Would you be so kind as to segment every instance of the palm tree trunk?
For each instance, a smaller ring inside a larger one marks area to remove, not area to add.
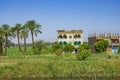
[[[34,39],[33,30],[31,30],[32,42],[32,49],[34,49],[35,48],[34,43]]]
[[[1,41],[0,43],[0,55],[4,54],[3,53],[3,49]]]
[[[22,51],[21,47],[20,44],[19,32],[17,35],[18,41],[18,46],[21,53]]]
[[[6,41],[5,42],[5,56],[7,52],[7,43],[8,39],[7,38],[7,34],[5,37]]]
[[[24,37],[24,51],[25,53],[27,49],[26,44],[26,37]]]

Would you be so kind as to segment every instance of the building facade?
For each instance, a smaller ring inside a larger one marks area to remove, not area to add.
[[[68,31],[62,30],[57,30],[57,39],[58,43],[59,43],[63,45],[67,44],[71,44],[75,46],[76,47],[77,47],[82,44],[83,44],[83,31],[81,30],[72,30]]]
[[[107,48],[107,53],[117,53],[118,51],[118,45],[120,44],[119,37],[119,33],[103,33],[97,34],[96,33],[88,35],[88,43],[90,46],[92,51],[95,52],[94,46],[95,42],[97,42],[101,40],[107,40],[109,43],[109,48]]]

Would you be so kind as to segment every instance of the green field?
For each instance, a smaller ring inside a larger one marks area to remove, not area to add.
[[[28,48],[27,52],[25,54],[27,55],[24,55],[24,53],[19,53],[18,48],[14,47],[8,49],[7,56],[0,56],[0,78],[2,79],[8,77],[6,78],[21,77],[30,77],[34,78],[39,77],[39,78],[56,77],[62,77],[67,78],[71,77],[80,78],[86,77],[95,79],[96,77],[105,78],[103,77],[109,78],[107,77],[114,78],[119,78],[120,76],[120,55],[118,54],[113,54],[109,55],[104,53],[98,54],[93,54],[83,61],[78,61],[76,58],[76,54],[70,53],[64,53],[60,56],[55,55],[51,49],[43,50],[41,54],[42,55],[33,55],[31,48]]]

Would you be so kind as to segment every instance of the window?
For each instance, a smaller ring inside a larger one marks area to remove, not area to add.
[[[72,38],[72,36],[69,36],[69,38]]]
[[[78,45],[82,44],[80,43],[82,42],[78,41]]]
[[[67,43],[68,42],[64,41],[63,44],[66,45]]]
[[[67,38],[67,36],[65,35],[63,35],[63,38]]]
[[[77,38],[77,35],[74,35],[74,38]]]
[[[81,38],[81,35],[78,35],[78,38]]]
[[[62,42],[60,42],[58,43],[62,45]]]
[[[75,40],[74,45],[77,45],[77,41],[76,42]]]
[[[62,35],[59,35],[58,38],[62,38]]]

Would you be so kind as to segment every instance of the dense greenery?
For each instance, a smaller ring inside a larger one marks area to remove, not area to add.
[[[84,60],[91,55],[91,51],[89,45],[85,43],[85,44],[80,45],[78,48],[78,54],[76,56],[77,60]]]
[[[97,53],[106,52],[106,50],[109,45],[109,44],[107,40],[101,40],[97,42],[96,42],[94,46],[95,46],[95,49]]]
[[[64,44],[64,49],[62,49],[66,52],[73,52],[74,50],[74,46],[70,44],[66,44],[65,46]]]
[[[53,51],[55,51],[59,49],[63,49],[63,46],[60,44],[56,42],[52,45]]]
[[[120,53],[120,44],[118,47],[118,53]]]
[[[27,21],[24,25],[19,24],[21,23],[14,24],[16,25],[11,27],[7,24],[3,24],[0,28],[0,54],[2,55],[6,55],[7,53],[6,54],[8,46],[8,41],[10,41],[10,38],[15,38],[16,37],[17,38],[19,51],[22,53],[26,53],[27,46],[26,42],[26,38],[28,38],[29,34],[28,36],[29,31],[31,33],[32,41],[32,49],[36,48],[35,47],[34,38],[34,34],[36,36],[39,34],[37,33],[42,33],[41,30],[41,25],[36,23],[36,21],[35,20],[31,20]],[[21,45],[20,46],[21,40],[19,39],[24,39],[24,50],[22,50]],[[3,48],[4,46],[5,48],[6,49]],[[10,48],[10,45],[9,46]],[[6,51],[3,51],[4,50]]]
[[[79,77],[86,76],[93,77],[97,77],[102,76],[100,77],[111,76],[119,76],[120,68],[120,55],[118,54],[114,55],[102,54],[90,54],[92,55],[88,57],[83,61],[78,61],[76,58],[76,54],[69,54],[63,53],[62,56],[57,56],[54,54],[50,54],[48,51],[48,54],[44,53],[43,53],[40,55],[33,55],[31,48],[29,46],[28,48],[26,52],[27,52],[27,55],[25,57],[21,54],[18,54],[18,49],[15,47],[11,48],[8,48],[8,50],[7,55],[9,56],[4,56],[0,58],[0,77],[19,77],[19,76],[24,77],[59,77],[57,76],[65,77],[63,76],[70,77]],[[45,48],[41,50],[44,51],[45,49]],[[111,59],[110,57],[111,55]]]

